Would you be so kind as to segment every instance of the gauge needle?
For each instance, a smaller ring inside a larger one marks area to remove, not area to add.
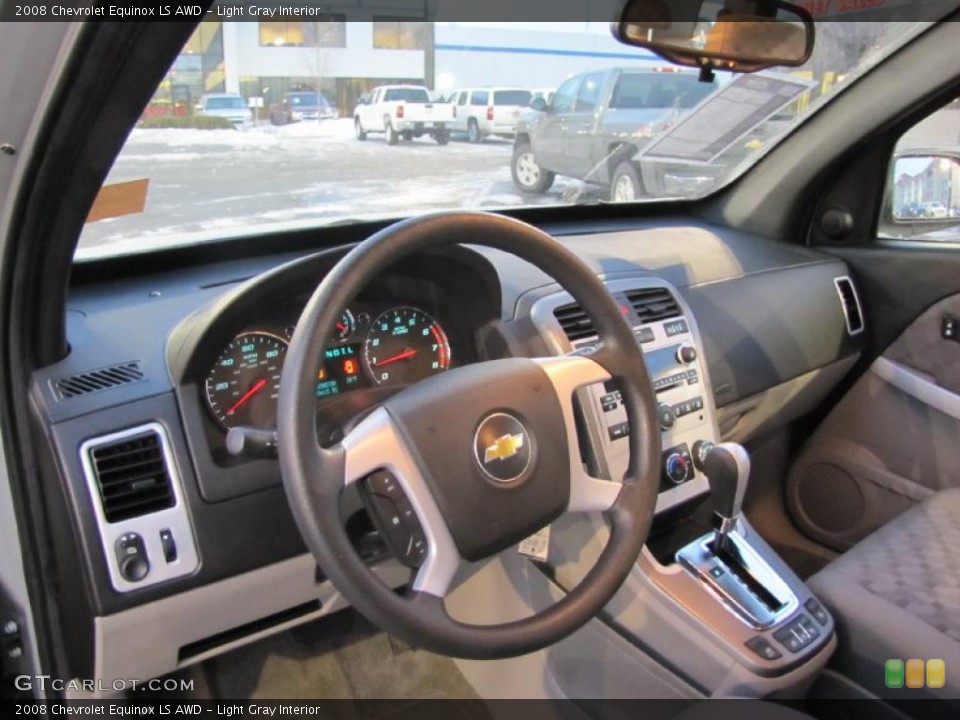
[[[407,349],[398,354],[383,360],[375,363],[375,367],[381,367],[396,362],[410,358],[416,355],[417,351],[413,349]]]
[[[336,329],[341,332],[345,332],[348,328],[348,326],[343,323],[337,321],[336,325]]]
[[[240,407],[250,399],[263,388],[265,387],[267,383],[266,379],[261,378],[242,396],[227,410],[227,415],[232,415]]]

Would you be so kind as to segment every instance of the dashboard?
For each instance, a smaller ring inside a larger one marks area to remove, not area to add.
[[[125,666],[144,641],[154,644],[153,665],[134,668],[145,677],[168,672],[264,631],[329,613],[343,603],[307,552],[293,521],[270,440],[284,356],[301,312],[316,288],[348,247],[227,259],[140,274],[120,282],[78,274],[71,292],[68,326],[71,354],[35,375],[32,393],[52,444],[45,489],[61,534],[55,539],[64,582],[75,582],[77,567],[87,592],[70,608],[78,617],[74,663],[83,668],[97,658],[99,674]],[[849,336],[834,280],[849,274],[844,263],[833,256],[680,220],[630,228],[568,228],[554,235],[601,275],[633,327],[657,389],[664,455],[658,512],[675,511],[704,493],[707,485],[688,459],[696,439],[726,440],[746,426],[757,428],[785,423],[833,389],[838,376],[827,369],[850,366],[864,338]],[[450,368],[502,357],[554,355],[586,349],[594,339],[591,324],[562,290],[536,267],[499,251],[460,247],[410,257],[356,292],[330,331],[314,391],[321,444],[334,442],[362,416],[394,393]],[[578,398],[584,438],[581,453],[591,472],[615,482],[625,467],[628,424],[613,385],[583,389]],[[376,536],[360,498],[347,492],[342,499],[342,516],[359,552],[391,584],[402,585],[409,576]],[[157,463],[155,472],[111,486],[111,471],[146,457]],[[762,398],[775,392],[804,396],[806,404],[766,411]],[[140,505],[124,505],[113,488],[136,489]],[[265,583],[275,589],[268,596],[251,590]],[[437,408],[440,417],[456,408]]]

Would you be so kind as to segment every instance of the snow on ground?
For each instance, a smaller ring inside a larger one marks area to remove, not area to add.
[[[304,122],[279,127],[264,125],[244,130],[134,129],[107,182],[144,177],[151,179],[144,213],[110,219],[88,225],[81,238],[81,248],[98,248],[99,253],[131,245],[142,247],[178,241],[197,241],[244,232],[255,226],[321,224],[350,219],[406,216],[413,213],[444,209],[486,209],[535,204],[557,204],[572,201],[583,185],[560,177],[550,192],[542,196],[525,196],[515,190],[510,176],[511,140],[493,138],[479,145],[456,140],[444,147],[427,137],[389,147],[381,136],[373,135],[365,142],[355,140],[351,118],[332,121]]]
[[[260,132],[271,132],[281,138],[323,138],[354,139],[354,126],[351,118],[342,118],[337,120],[305,121],[277,127],[271,126],[259,128]]]

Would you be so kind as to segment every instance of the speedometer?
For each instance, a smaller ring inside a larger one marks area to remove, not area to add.
[[[250,332],[239,335],[228,344],[209,372],[205,384],[206,396],[209,409],[216,420],[226,429],[241,426],[272,428],[276,426],[277,406],[281,373],[288,345],[282,338],[266,332]]]
[[[414,307],[400,307],[388,310],[376,318],[367,334],[364,346],[364,355],[368,369],[377,385],[400,384],[409,384],[446,370],[450,367],[450,350],[446,335],[440,325],[430,315]]]

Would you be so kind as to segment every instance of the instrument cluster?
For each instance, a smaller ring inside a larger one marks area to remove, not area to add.
[[[324,362],[317,370],[316,394],[318,399],[330,398],[350,391],[381,386],[406,386],[447,370],[451,364],[451,349],[445,330],[427,311],[411,305],[378,308],[372,305],[357,305],[342,312],[333,333],[334,342],[326,349]],[[244,331],[229,341],[206,374],[204,385],[206,405],[213,419],[225,430],[235,427],[275,428],[280,381],[287,349],[295,326],[277,327],[269,326]]]

